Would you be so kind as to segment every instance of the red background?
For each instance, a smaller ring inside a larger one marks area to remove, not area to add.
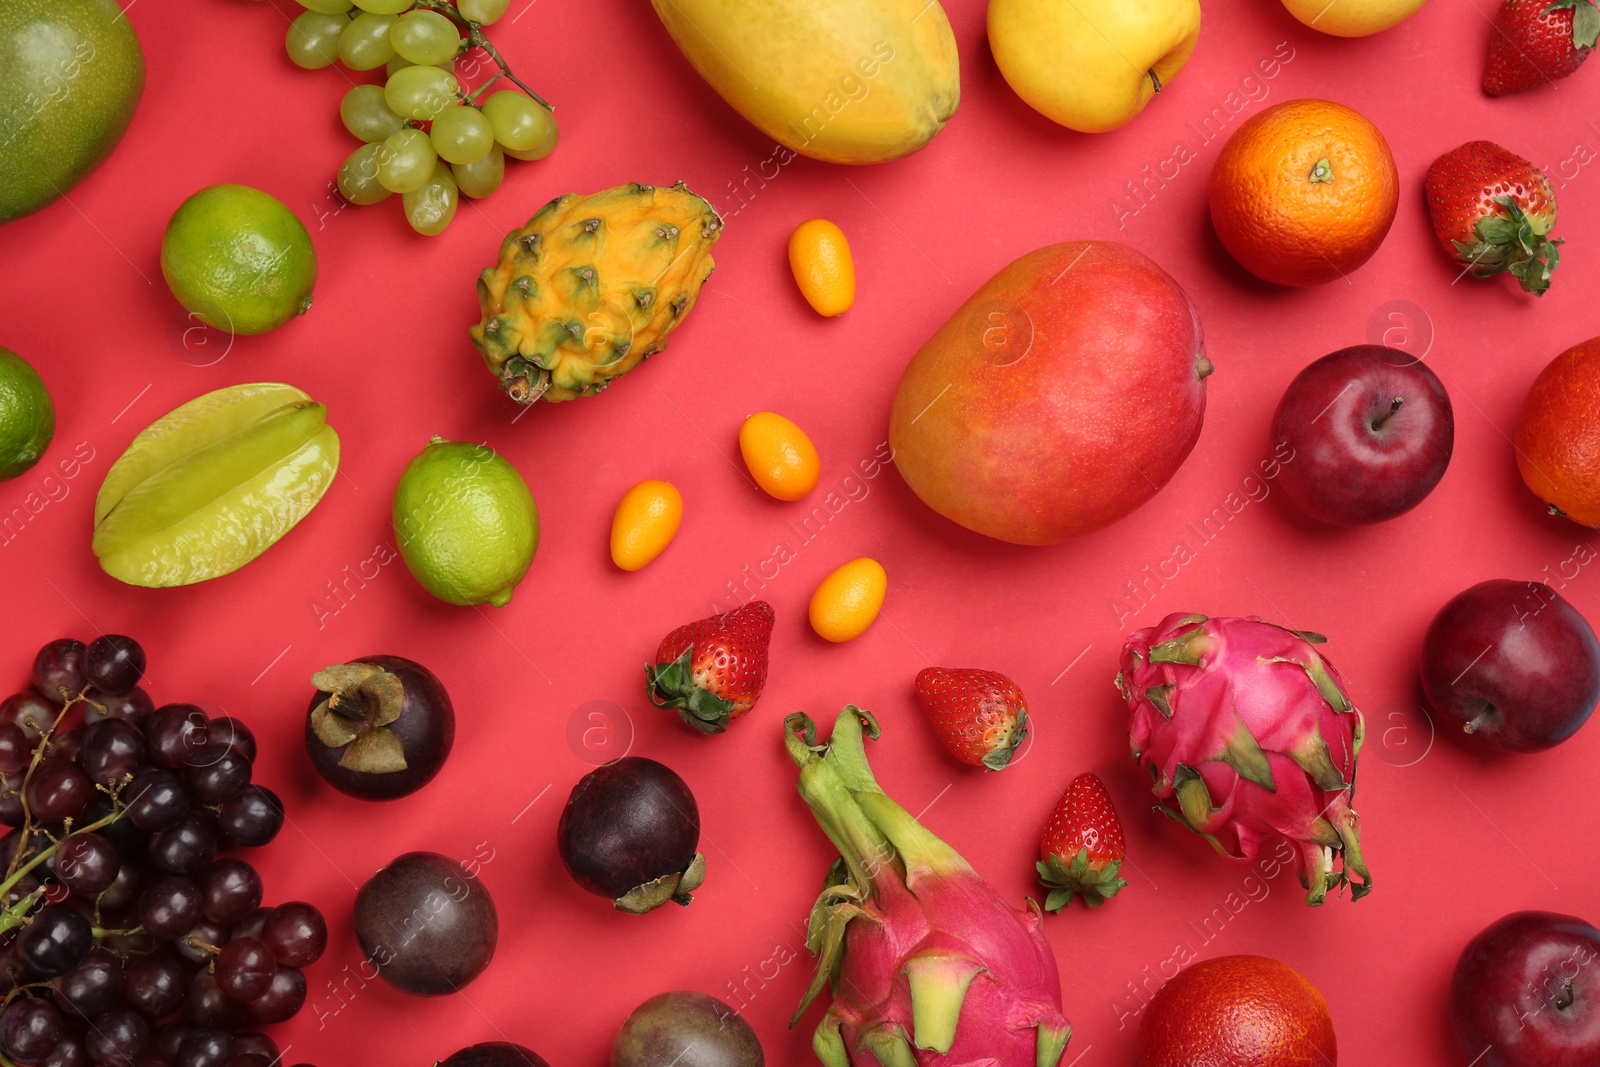
[[[796,159],[740,206],[728,186],[758,169],[774,148],[701,84],[641,0],[519,0],[493,34],[522,76],[558,105],[563,139],[547,161],[515,165],[504,189],[466,207],[444,237],[415,237],[395,205],[339,210],[326,183],[353,144],[335,114],[347,76],[288,63],[281,43],[292,1],[134,2],[149,87],[129,136],[70,202],[0,228],[1,339],[40,369],[58,402],[59,427],[45,461],[0,489],[0,511],[34,492],[57,497],[2,547],[7,671],[18,686],[39,643],[61,634],[140,637],[156,701],[197,700],[242,716],[263,736],[259,776],[283,794],[294,825],[255,857],[271,899],[318,902],[332,922],[332,949],[312,970],[309,1008],[277,1033],[290,1062],[427,1064],[467,1042],[509,1038],[535,1048],[555,1065],[602,1063],[614,1028],[649,994],[691,987],[742,1000],[773,1064],[810,1063],[817,1008],[791,1033],[784,1026],[808,978],[801,928],[829,857],[780,748],[779,718],[794,709],[828,717],[851,700],[879,712],[886,736],[872,751],[887,789],[1014,900],[1030,892],[1036,831],[1071,775],[1097,770],[1115,794],[1128,831],[1131,887],[1108,908],[1048,922],[1076,1032],[1064,1063],[1130,1064],[1138,999],[1182,941],[1198,955],[1271,954],[1299,966],[1328,995],[1346,1062],[1463,1065],[1444,1023],[1448,974],[1465,940],[1496,916],[1521,907],[1587,912],[1593,920],[1595,819],[1589,797],[1599,747],[1595,726],[1547,755],[1486,758],[1434,737],[1414,707],[1420,635],[1433,612],[1460,588],[1487,577],[1538,578],[1566,564],[1563,593],[1591,617],[1600,615],[1600,579],[1568,562],[1592,531],[1549,517],[1518,481],[1506,436],[1527,385],[1547,360],[1597,331],[1600,71],[1492,102],[1478,90],[1491,0],[1436,0],[1399,28],[1364,41],[1305,30],[1274,2],[1208,3],[1198,50],[1182,74],[1130,127],[1083,137],[1052,125],[1019,103],[989,59],[981,3],[947,6],[961,48],[963,105],[926,150],[896,163],[854,170]],[[1158,498],[1107,530],[1053,550],[989,542],[945,523],[921,506],[890,468],[804,544],[788,528],[884,441],[892,388],[910,354],[982,280],[1038,244],[1084,237],[1121,239],[1154,256],[1200,307],[1216,372],[1206,427],[1187,464]],[[1330,634],[1329,651],[1370,716],[1359,792],[1375,893],[1309,911],[1291,874],[1253,881],[1150,810],[1111,682],[1121,635],[1175,610],[1255,615]],[[467,342],[476,273],[494,258],[502,234],[562,192],[685,179],[729,214],[716,274],[668,352],[599,398],[530,411],[520,422]],[[326,403],[343,440],[342,475],[317,511],[280,544],[235,576],[171,592],[134,589],[103,576],[89,551],[92,498],[104,473],[141,426],[200,393],[245,380],[298,384]],[[1324,95],[1365,112],[1387,133],[1405,194],[1390,237],[1348,281],[1296,292],[1257,283],[1226,258],[1205,209],[1207,175],[1220,138],[1119,227],[1111,204],[1233,91],[1231,128],[1273,101]],[[1284,386],[1303,364],[1346,344],[1385,339],[1421,352],[1447,383],[1457,407],[1452,467],[1414,513],[1373,529],[1319,530],[1293,516],[1278,492],[1250,504],[1145,606],[1117,618],[1124,583],[1165,558],[1267,455],[1267,423]],[[503,610],[452,608],[431,599],[395,561],[341,600],[328,595],[387,539],[393,483],[430,434],[489,443],[526,475],[540,504],[545,536],[531,573]],[[584,747],[594,708],[612,710],[587,743],[618,755],[627,744],[676,768],[699,794],[710,877],[693,905],[635,919],[583,894],[560,869],[552,839],[564,796],[599,757]],[[288,202],[311,229],[322,261],[315,308],[276,335],[237,341],[183,335],[188,323],[164,288],[157,249],[168,216],[189,193],[225,181],[251,183]],[[433,666],[454,695],[461,727],[454,756],[421,794],[385,806],[364,805],[326,789],[310,772],[299,739],[310,673],[381,650]],[[359,882],[400,851],[488,859],[482,872],[504,924],[492,969],[461,995],[423,1002],[355,979],[350,907]],[[1552,293],[1542,300],[1456,275],[1431,237],[1419,181],[1435,156],[1474,138],[1493,138],[1551,169],[1568,244]],[[691,735],[641,694],[640,667],[670,627],[706,612],[786,540],[796,555],[761,592],[778,610],[770,684],[755,714],[712,739]],[[1038,741],[1012,770],[985,776],[952,763],[917,717],[911,680],[927,664],[981,665],[1011,674],[1031,697]],[[745,414],[774,409],[807,428],[824,459],[823,487],[808,502],[781,505],[752,487],[737,459],[736,431]],[[820,320],[800,301],[783,257],[789,230],[813,215],[835,219],[852,239],[861,286],[842,319]],[[687,500],[678,541],[635,575],[609,564],[607,526],[623,489],[647,476],[676,482]],[[808,631],[804,606],[815,583],[841,561],[871,554],[888,568],[882,619],[862,639],[830,647]],[[45,483],[47,470],[80,446],[94,456],[72,481]],[[1209,941],[1188,924],[1256,893]],[[1293,51],[1271,80],[1240,83],[1284,42]]]

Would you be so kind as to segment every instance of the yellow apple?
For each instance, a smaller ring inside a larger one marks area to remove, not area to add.
[[[1126,124],[1181,70],[1195,48],[1202,16],[1198,0],[990,0],[987,17],[989,42],[1000,71],[1016,93],[1034,109],[1057,123],[1082,132],[1105,132]]]
[[[1364,37],[1390,28],[1411,17],[1427,0],[1283,0],[1284,5],[1293,16],[1304,24],[1327,34],[1343,37]]]

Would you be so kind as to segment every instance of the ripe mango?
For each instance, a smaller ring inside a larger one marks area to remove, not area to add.
[[[950,23],[936,0],[652,0],[655,10],[685,56],[710,86],[743,116],[781,144],[801,154],[828,162],[862,164],[898,159],[923,147],[956,111],[960,93],[957,49]]]

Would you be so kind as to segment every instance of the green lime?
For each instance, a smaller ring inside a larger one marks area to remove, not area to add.
[[[309,309],[318,272],[316,253],[306,228],[284,204],[268,194],[246,186],[227,184],[205,188],[187,199],[174,214],[162,242],[161,261],[166,282],[179,302],[205,324],[233,334],[254,335],[276,329]]]
[[[539,542],[539,522],[536,504],[524,479],[506,460],[486,446],[447,441],[437,436],[405,468],[394,493],[393,522],[401,554],[415,578],[433,595],[451,604],[505,606],[530,566]]]
[[[145,65],[139,43],[120,6],[111,0],[0,0],[0,223],[28,214],[58,199],[108,157],[129,126],[145,83]]]
[[[30,365],[12,351],[0,347],[0,481],[15,478],[29,469],[36,463],[51,441],[55,427],[55,412],[52,400],[42,380]]]

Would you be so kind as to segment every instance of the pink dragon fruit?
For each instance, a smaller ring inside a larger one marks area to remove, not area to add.
[[[1058,1067],[1071,1031],[1061,1009],[1061,984],[1054,956],[1044,937],[1038,905],[1025,912],[1012,907],[953,850],[881,791],[867,763],[862,731],[876,740],[879,728],[870,713],[849,705],[838,716],[830,741],[819,745],[813,720],[799,713],[785,719],[787,749],[800,771],[798,789],[840,854],[811,913],[807,943],[817,958],[816,973],[790,1025],[794,1026],[823,988],[831,984],[834,999],[813,1035],[813,1049],[827,1067],[1038,1067]]]
[[[1254,618],[1211,618],[1173,613],[1157,625],[1128,635],[1116,683],[1131,711],[1130,736],[1134,758],[1149,770],[1162,811],[1206,837],[1224,856],[1248,863],[1263,845],[1285,839],[1297,849],[1299,875],[1310,906],[1322,904],[1328,891],[1350,885],[1353,900],[1371,891],[1371,878],[1361,854],[1358,816],[1351,807],[1357,762],[1364,735],[1363,716],[1347,697],[1340,674],[1313,646],[1326,642],[1322,635],[1286,629]]]

